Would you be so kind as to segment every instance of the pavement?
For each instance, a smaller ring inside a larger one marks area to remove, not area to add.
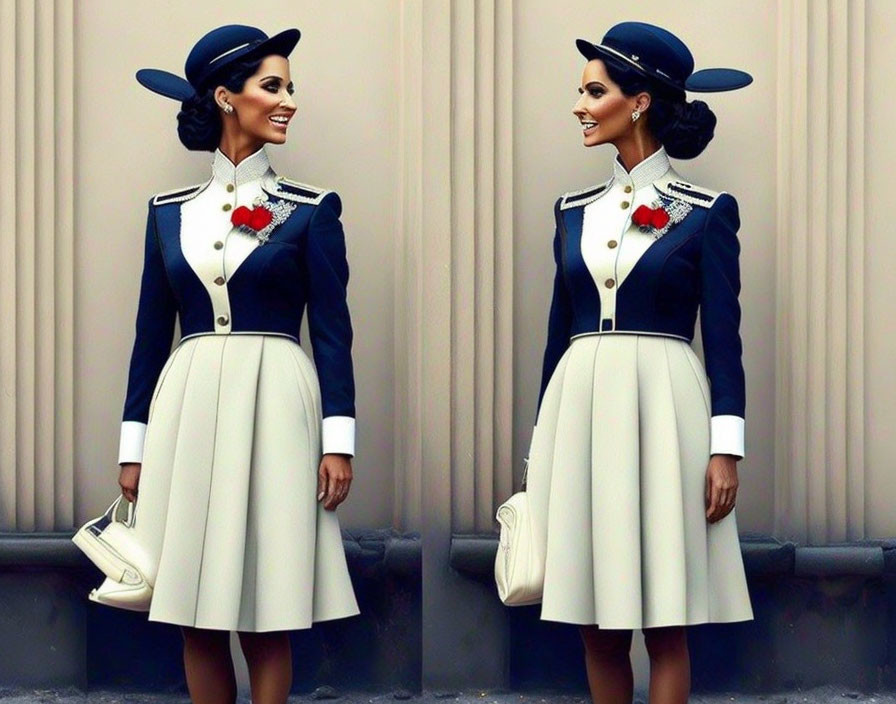
[[[392,704],[397,701],[408,701],[414,704],[592,704],[587,696],[565,694],[490,692],[486,691],[426,692],[416,695],[401,691],[387,693],[331,692],[323,697],[312,694],[294,695],[289,698],[290,704],[305,704],[316,701],[332,702],[336,704]],[[864,693],[833,687],[820,687],[806,690],[758,694],[728,693],[693,693],[689,701],[694,704],[840,704],[896,704],[896,692]],[[85,692],[72,688],[57,690],[29,690],[5,688],[0,690],[0,704],[190,704],[189,698],[184,693],[136,693],[100,690]],[[645,695],[637,693],[633,704],[647,704]],[[237,700],[238,704],[250,704],[249,697],[242,695]]]

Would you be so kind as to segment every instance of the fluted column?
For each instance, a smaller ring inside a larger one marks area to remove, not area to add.
[[[0,530],[47,530],[71,528],[73,517],[73,0],[0,0],[0,216],[5,224],[0,229],[0,495]]]
[[[455,531],[472,532],[492,530],[496,503],[510,495],[512,487],[512,322],[513,300],[512,277],[513,226],[512,215],[512,2],[497,0],[456,0],[452,5],[452,169],[451,285],[452,411],[452,524]]]
[[[451,529],[465,532],[491,530],[496,502],[508,496],[512,487],[511,433],[512,419],[512,0],[451,0],[428,3],[402,2],[401,217],[396,293],[398,378],[407,382],[397,386],[398,417],[396,443],[401,466],[398,473],[398,509],[414,517],[414,492],[424,485],[415,468],[438,462],[441,468],[432,473],[446,493],[440,499],[450,511]]]
[[[778,223],[776,405],[776,528],[779,535],[812,545],[865,537],[864,404],[864,128],[865,0],[790,0],[779,6]]]
[[[402,5],[402,256],[397,284],[398,338],[398,378],[407,380],[398,400],[399,456],[412,473],[404,475],[405,487],[413,486],[415,462],[420,469],[423,546],[423,674],[425,687],[457,686],[464,681],[477,681],[486,686],[506,686],[505,612],[490,589],[452,573],[449,564],[451,533],[492,529],[495,503],[511,491],[512,239],[512,0],[406,0]],[[443,655],[462,647],[478,670],[460,672],[458,662]]]

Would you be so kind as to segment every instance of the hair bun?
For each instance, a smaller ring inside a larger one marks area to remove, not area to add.
[[[215,101],[208,90],[202,95],[197,95],[183,102],[180,111],[177,116],[178,126],[178,135],[181,141],[187,149],[201,151],[214,151],[217,147],[220,140],[222,126]]]
[[[656,125],[655,135],[665,148],[670,157],[683,159],[693,158],[701,153],[712,139],[717,120],[715,115],[705,102],[698,100],[690,102],[672,102],[660,100],[651,105],[651,110],[655,109],[652,124]]]

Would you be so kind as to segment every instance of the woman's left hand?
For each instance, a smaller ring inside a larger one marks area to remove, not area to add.
[[[351,458],[347,455],[335,454],[324,454],[319,469],[318,494],[318,501],[323,501],[323,505],[326,510],[335,510],[338,505],[345,500],[348,494],[352,478]]]
[[[705,491],[706,507],[706,517],[709,523],[715,523],[729,514],[735,506],[738,483],[736,456],[724,454],[713,454],[710,459],[706,474],[706,487]]]

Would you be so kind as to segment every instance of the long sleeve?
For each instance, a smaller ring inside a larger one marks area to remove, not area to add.
[[[144,263],[136,324],[136,336],[131,356],[126,400],[124,405],[119,454],[119,462],[142,462],[143,444],[152,395],[162,369],[170,354],[177,309],[176,301],[167,276],[153,216],[153,206],[150,202],[146,229]]]
[[[309,327],[315,362],[321,386],[323,414],[323,453],[338,453],[354,455],[355,439],[355,393],[351,349],[353,333],[347,302],[347,287],[349,276],[344,233],[339,217],[341,213],[341,201],[336,193],[329,193],[317,207],[309,224],[306,255],[309,281],[308,309]]]
[[[568,347],[573,317],[571,302],[564,278],[562,228],[560,204],[559,199],[555,206],[556,227],[553,244],[553,250],[556,267],[548,325],[547,337],[538,404],[539,410],[547,386],[556,367]]]
[[[724,193],[719,197],[710,210],[703,235],[701,258],[701,327],[706,369],[710,384],[712,416],[711,425],[711,452],[744,456],[745,378],[742,363],[742,344],[739,331],[741,312],[738,300],[740,281],[738,257],[740,250],[737,234],[740,223],[736,199]]]

